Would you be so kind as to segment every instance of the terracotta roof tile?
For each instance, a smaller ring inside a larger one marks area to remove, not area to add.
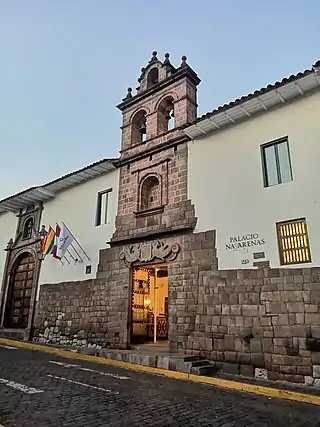
[[[270,84],[244,96],[238,98],[231,102],[218,107],[215,109],[197,118],[194,122],[188,123],[182,126],[183,129],[192,125],[196,124],[217,114],[224,111],[248,101],[287,84],[293,82],[302,78],[314,72],[314,68],[320,67],[320,59],[311,68],[299,73],[290,75],[289,77],[284,78],[280,81],[275,82],[274,84]]]

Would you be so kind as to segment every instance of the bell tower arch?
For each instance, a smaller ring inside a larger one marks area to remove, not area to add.
[[[122,138],[119,165],[120,175],[118,207],[118,213],[116,221],[116,229],[111,244],[125,240],[141,237],[151,233],[155,235],[161,233],[195,227],[196,220],[193,207],[188,199],[187,182],[187,145],[188,137],[182,133],[181,127],[197,119],[197,89],[200,79],[192,68],[188,65],[186,56],[182,56],[180,66],[176,67],[170,62],[170,56],[167,52],[162,61],[158,59],[157,52],[154,51],[147,65],[142,68],[136,91],[129,87],[126,95],[117,107],[122,113]]]
[[[164,61],[160,61],[157,57],[157,52],[154,51],[146,67],[141,68],[141,74],[138,80],[139,85],[136,90],[136,94],[133,94],[133,90],[130,86],[126,96],[117,107],[121,110],[123,115],[122,132],[122,152],[132,149],[140,142],[137,136],[137,129],[142,134],[146,135],[143,142],[150,140],[170,130],[168,126],[168,121],[174,117],[174,124],[173,128],[177,128],[196,119],[197,115],[197,85],[201,82],[196,74],[187,63],[187,57],[182,55],[182,61],[180,66],[176,69],[170,62],[170,55],[166,52]],[[135,119],[140,112],[144,114],[144,121],[138,123]]]

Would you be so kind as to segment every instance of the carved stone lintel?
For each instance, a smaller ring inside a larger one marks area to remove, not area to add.
[[[158,240],[149,242],[133,244],[127,247],[120,253],[120,259],[129,267],[136,262],[148,263],[156,260],[162,262],[169,262],[174,260],[177,256],[180,250],[180,245],[177,243],[170,245],[164,243]]]

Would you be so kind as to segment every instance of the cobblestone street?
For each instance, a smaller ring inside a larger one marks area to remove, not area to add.
[[[136,372],[78,360],[72,360],[48,354],[2,345],[0,349],[0,423],[5,427],[30,427],[63,426],[67,427],[130,426],[188,426],[245,427],[254,426],[313,427],[320,426],[320,407],[225,390],[149,374]]]

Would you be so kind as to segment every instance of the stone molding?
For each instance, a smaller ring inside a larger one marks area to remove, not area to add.
[[[34,208],[26,208],[23,212],[18,215],[18,219],[15,238],[14,239],[10,239],[5,250],[7,254],[4,269],[2,281],[2,290],[0,296],[0,330],[4,325],[5,315],[9,293],[9,288],[12,284],[12,276],[19,258],[24,254],[30,254],[34,260],[34,271],[31,297],[30,301],[28,325],[25,331],[25,338],[29,339],[32,332],[33,322],[35,311],[37,291],[42,259],[40,252],[41,248],[41,239],[39,234],[39,230],[42,216],[43,206],[41,206]],[[26,221],[31,218],[33,219],[33,224],[32,235],[27,239],[23,239],[23,232]]]
[[[180,243],[167,244],[162,241],[156,240],[149,242],[141,243],[137,243],[126,247],[123,251],[120,252],[120,260],[124,262],[126,266],[130,267],[132,264],[137,262],[146,263],[155,261],[155,260],[163,262],[170,262],[176,259],[177,256],[180,251]]]

